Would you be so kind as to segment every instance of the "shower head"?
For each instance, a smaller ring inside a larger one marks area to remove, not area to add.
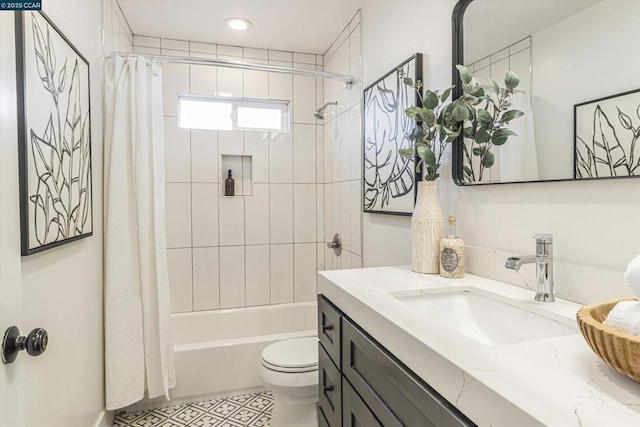
[[[314,115],[317,119],[322,120],[324,119],[324,111],[327,106],[332,105],[336,105],[338,104],[337,101],[333,101],[335,102],[328,102],[323,106],[317,109],[314,113]]]

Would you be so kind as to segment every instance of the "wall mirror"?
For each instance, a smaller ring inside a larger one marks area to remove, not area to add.
[[[505,74],[508,69],[518,74],[520,82],[511,97],[511,109],[523,110],[524,116],[509,123],[509,128],[519,135],[511,136],[503,145],[483,144],[469,137],[461,138],[454,144],[453,179],[460,185],[632,177],[640,175],[640,1],[629,0],[459,0],[453,15],[453,82],[461,86],[455,64],[464,64],[488,94],[492,92],[489,79],[497,80],[503,88]],[[493,163],[489,168],[482,164],[482,154],[491,150]],[[462,95],[459,87],[456,96]]]

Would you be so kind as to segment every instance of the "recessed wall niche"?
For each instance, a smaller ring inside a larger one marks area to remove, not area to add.
[[[252,196],[253,192],[253,177],[252,168],[253,164],[251,155],[232,155],[222,154],[220,160],[220,197],[227,197]],[[228,196],[225,191],[225,182],[228,177],[229,170],[234,181],[234,196]]]

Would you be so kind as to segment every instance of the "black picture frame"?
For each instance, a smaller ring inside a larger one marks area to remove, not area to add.
[[[640,177],[640,143],[636,148],[637,139],[635,134],[640,133],[640,88],[573,105],[574,128],[573,160],[574,170],[574,179],[585,180],[585,179],[633,177]],[[634,122],[638,124],[637,128],[633,126]],[[616,144],[608,144],[614,140]]]
[[[417,183],[421,178],[415,167],[416,163],[415,159],[405,159],[400,156],[398,149],[412,147],[408,135],[416,125],[414,121],[406,117],[404,110],[410,106],[421,106],[421,100],[412,88],[404,84],[398,75],[400,69],[404,70],[406,76],[412,78],[414,82],[423,80],[423,55],[417,52],[364,89],[363,120],[363,213],[411,216],[417,195]]]
[[[93,190],[91,150],[90,66],[87,60],[45,13],[16,11],[15,23],[19,180],[21,236],[21,254],[25,256],[37,253],[93,235]]]

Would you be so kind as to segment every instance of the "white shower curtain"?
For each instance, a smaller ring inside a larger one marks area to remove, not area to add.
[[[116,56],[107,60],[105,80],[105,331],[105,359],[106,409],[112,410],[124,407],[142,399],[146,389],[150,398],[161,396],[169,399],[169,389],[175,385],[174,358],[169,326],[170,302],[166,255],[164,205],[164,153],[162,107],[161,67],[157,62],[136,56]]]
[[[522,111],[526,114],[522,118],[515,120],[509,123],[509,128],[517,134],[517,136],[511,136],[507,143],[497,148],[498,153],[500,160],[500,181],[527,181],[538,180],[539,176],[536,143],[534,131],[534,118],[531,95],[528,93],[517,91],[512,95],[511,101],[513,105],[509,108]]]

